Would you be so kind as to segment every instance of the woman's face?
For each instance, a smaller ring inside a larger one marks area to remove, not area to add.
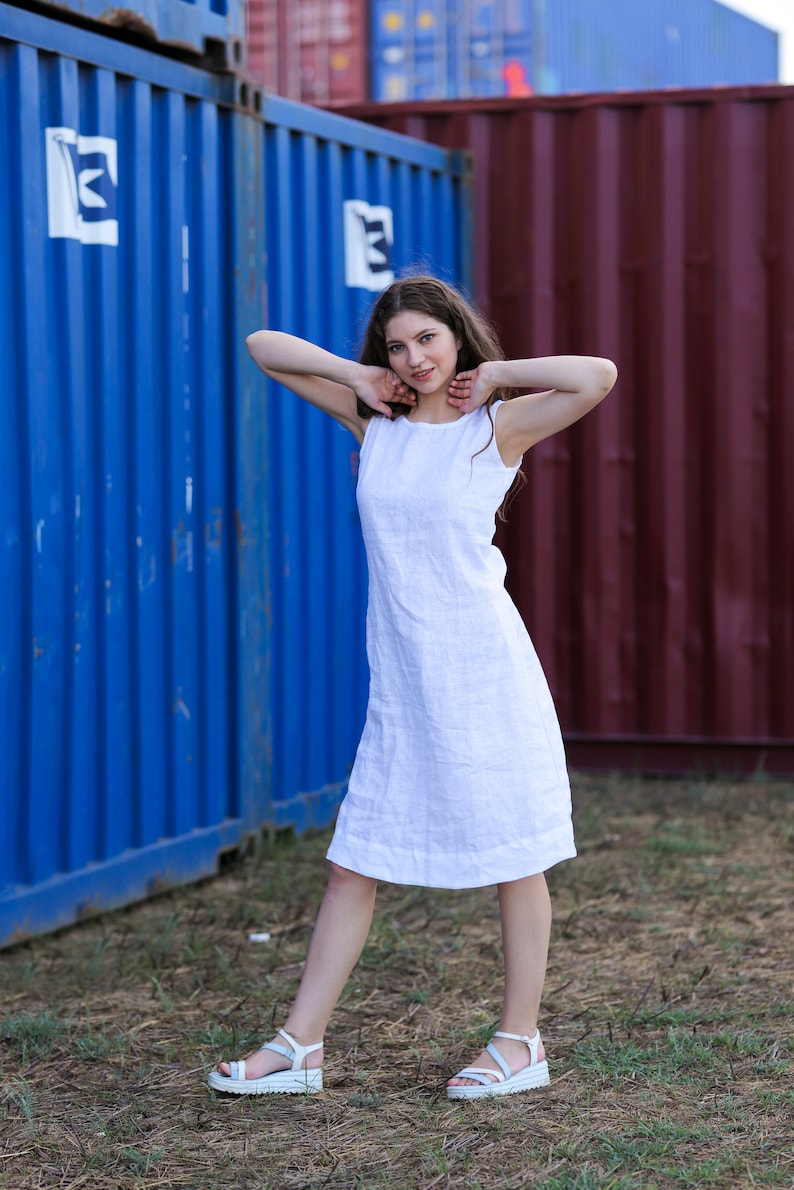
[[[407,310],[392,317],[386,325],[385,335],[389,366],[401,380],[420,395],[430,395],[442,390],[446,393],[448,385],[457,372],[457,358],[460,342],[444,322],[422,312]]]

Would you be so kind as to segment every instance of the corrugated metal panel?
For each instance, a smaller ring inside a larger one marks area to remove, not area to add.
[[[650,0],[638,5],[635,0],[612,0],[607,4],[594,0],[543,0],[537,8],[538,34],[544,48],[537,65],[536,90],[541,93],[648,89],[776,82],[778,75],[777,35],[769,28],[713,0]]]
[[[504,538],[511,586],[547,669],[573,757],[599,754],[631,764],[643,756],[695,765],[730,741],[725,761],[794,768],[794,470],[786,464],[794,449],[794,285],[794,92],[779,87],[585,99],[570,98],[357,108],[354,113],[381,126],[474,152],[477,292],[510,354],[603,353],[619,362],[617,390],[593,416],[531,452],[527,488],[515,502]]]
[[[374,100],[395,101],[408,98],[420,100],[457,94],[457,65],[460,43],[467,40],[467,22],[456,15],[449,22],[447,0],[373,0],[371,10],[371,93]]]
[[[124,0],[123,5],[108,4],[108,0],[39,0],[38,7],[49,11],[54,18],[78,18],[124,34],[153,40],[170,49],[210,57],[216,65],[234,66],[241,65],[245,31],[245,0]]]
[[[247,39],[248,71],[251,77],[274,94],[308,103],[331,105],[363,101],[368,96],[367,19],[365,0],[248,0],[247,11],[248,28]]]
[[[234,94],[221,80],[70,27],[0,5],[1,121],[9,136],[0,195],[4,232],[0,257],[1,344],[8,363],[2,393],[6,479],[0,494],[2,560],[0,634],[0,753],[2,757],[1,938],[65,923],[85,911],[144,896],[151,886],[213,871],[218,851],[238,838],[243,828],[236,768],[234,634],[235,511],[234,425],[228,400],[233,348],[253,308],[233,279],[246,268],[227,231],[251,196],[240,194],[230,167],[245,121],[223,102]]]
[[[363,715],[364,657],[361,642],[364,576],[352,495],[352,441],[271,395],[245,352],[244,336],[267,319],[352,352],[361,313],[385,258],[374,235],[345,252],[345,200],[385,225],[394,210],[393,263],[400,267],[421,251],[438,270],[458,276],[465,234],[464,185],[445,152],[287,102],[259,102],[259,116],[238,109],[244,85],[0,3],[0,124],[9,137],[0,189],[0,349],[3,353],[0,523],[0,944],[215,870],[218,853],[261,825],[331,821]]]
[[[465,278],[467,263],[459,248],[469,240],[466,185],[434,147],[412,143],[320,112],[270,98],[264,107],[267,121],[267,281],[264,324],[306,337],[346,356],[355,355],[373,295],[393,272],[420,265],[450,279]],[[273,640],[273,735],[280,745],[273,754],[273,796],[277,824],[321,825],[329,821],[349,772],[364,719],[368,678],[364,662],[365,566],[354,496],[357,452],[352,436],[321,413],[281,391],[269,396],[269,422],[273,439],[269,499],[273,511],[271,614],[282,631]],[[352,264],[351,226],[342,226],[343,205],[359,200],[358,217],[370,220],[370,236],[382,243],[369,262],[388,271],[360,277],[360,284],[339,285]],[[381,224],[382,236],[371,232]]]
[[[777,34],[714,0],[559,0],[397,0],[374,0],[371,11],[372,99],[385,102],[446,98],[516,96],[545,93],[769,82],[778,79]]]
[[[268,91],[292,99],[300,99],[300,67],[297,40],[297,23],[291,19],[294,7],[263,0],[249,0],[246,6],[247,31],[246,51],[247,69],[251,77]]]

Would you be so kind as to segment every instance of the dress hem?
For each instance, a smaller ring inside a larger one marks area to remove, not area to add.
[[[543,873],[560,863],[578,857],[575,846],[551,853],[550,858],[540,866],[536,863],[522,865],[506,866],[498,875],[494,873],[475,875],[471,872],[468,879],[452,883],[447,879],[443,882],[432,881],[425,878],[409,879],[395,874],[394,869],[375,864],[353,863],[345,859],[344,854],[336,854],[332,843],[325,857],[340,867],[371,879],[403,886],[455,890],[479,888],[512,881]],[[465,862],[461,862],[461,868],[466,868]]]

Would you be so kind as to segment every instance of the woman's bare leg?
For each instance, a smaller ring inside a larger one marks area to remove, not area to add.
[[[505,988],[503,1008],[499,1024],[500,1031],[530,1036],[535,1034],[546,969],[551,923],[551,904],[544,874],[539,874],[498,885],[505,967]],[[514,1074],[528,1063],[528,1049],[524,1043],[498,1038],[495,1044]],[[497,1064],[484,1050],[470,1065],[498,1070]],[[477,1085],[474,1080],[455,1078],[449,1080],[450,1085]],[[541,1061],[544,1055],[542,1044],[538,1056]]]
[[[331,863],[327,888],[316,921],[296,999],[283,1028],[303,1046],[322,1041],[327,1023],[367,939],[373,914],[377,882]],[[246,1078],[257,1078],[288,1066],[287,1060],[273,1051],[261,1050],[246,1058]],[[307,1056],[306,1067],[313,1068],[322,1064],[322,1049]],[[229,1074],[228,1063],[220,1063],[219,1071]],[[283,1038],[276,1038],[277,1043],[284,1044]]]

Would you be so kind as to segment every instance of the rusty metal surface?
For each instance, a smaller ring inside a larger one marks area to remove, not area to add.
[[[214,65],[232,69],[239,67],[244,43],[245,0],[168,0],[125,0],[117,5],[107,0],[37,0],[37,5],[20,5],[26,9],[39,7],[54,19],[78,19],[94,25],[97,31],[115,30],[151,41],[163,50],[211,59]]]
[[[585,421],[537,447],[527,462],[528,485],[515,503],[503,539],[513,594],[529,626],[551,682],[565,732],[576,744],[605,742],[614,761],[616,740],[685,741],[758,742],[757,756],[776,748],[794,758],[794,470],[787,464],[794,442],[794,89],[757,88],[357,107],[346,114],[474,155],[476,272],[479,302],[496,323],[508,355],[574,352],[606,354],[617,361],[621,376],[610,399]]]

